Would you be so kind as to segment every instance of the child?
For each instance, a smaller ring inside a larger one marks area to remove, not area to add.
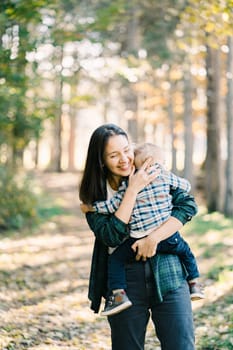
[[[191,188],[190,183],[185,179],[181,178],[170,172],[164,170],[164,155],[162,149],[152,144],[147,143],[135,148],[135,158],[134,162],[137,170],[150,156],[153,160],[154,168],[161,170],[159,176],[150,184],[138,193],[135,205],[129,222],[130,228],[130,237],[115,249],[110,249],[108,268],[108,287],[110,294],[104,309],[101,314],[107,316],[115,314],[133,305],[125,292],[126,286],[125,269],[124,267],[126,262],[135,257],[135,253],[131,247],[136,240],[148,235],[163,223],[170,217],[172,207],[170,191],[170,187],[175,188],[180,188],[185,191],[189,192]],[[195,258],[188,245],[177,231],[171,236],[157,245],[157,253],[171,253],[179,256],[187,271],[188,275],[187,279],[189,286],[191,300],[204,299],[204,295],[197,280],[199,273]],[[110,200],[98,202],[94,202],[93,207],[88,206],[90,211],[95,211],[105,214],[113,213],[117,210],[122,199],[127,185],[125,180],[119,189]],[[117,295],[121,294],[121,301],[118,302]]]

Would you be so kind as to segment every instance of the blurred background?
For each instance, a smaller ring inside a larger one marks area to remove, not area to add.
[[[218,211],[228,216],[233,216],[233,4],[232,0],[199,1],[195,0],[158,1],[144,0],[87,0],[83,1],[71,0],[2,0],[0,16],[0,174],[3,183],[23,170],[27,172],[33,171],[80,172],[83,168],[90,135],[96,127],[104,123],[117,123],[129,133],[133,142],[152,141],[166,149],[169,169],[188,178],[192,184],[193,192],[199,190],[209,212]]]
[[[78,184],[84,166],[89,139],[94,129],[104,123],[115,123],[127,131],[133,142],[153,142],[165,149],[168,169],[189,179],[199,208],[198,214],[182,230],[182,234],[190,244],[197,258],[206,298],[193,304],[197,350],[233,350],[233,43],[233,0],[129,0],[0,0],[0,282],[0,350],[110,350],[110,332],[105,319],[93,314],[89,308],[88,291],[90,265],[94,238],[79,207]],[[160,346],[154,336],[153,326],[149,325],[145,350],[159,350]]]

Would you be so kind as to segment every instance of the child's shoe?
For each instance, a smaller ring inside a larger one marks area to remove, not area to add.
[[[191,282],[189,283],[190,297],[192,301],[203,299],[205,298],[203,290],[203,288],[199,283],[195,282]]]
[[[132,306],[132,303],[128,298],[124,290],[123,290],[121,291],[120,291],[110,295],[106,302],[104,310],[101,313],[102,316],[110,316],[118,313]]]

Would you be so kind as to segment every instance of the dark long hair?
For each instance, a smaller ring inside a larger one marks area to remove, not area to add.
[[[113,124],[104,124],[96,129],[91,136],[88,148],[86,162],[83,174],[80,185],[79,196],[81,201],[86,204],[91,204],[95,201],[105,200],[107,197],[106,183],[107,177],[107,170],[104,166],[104,160],[103,158],[106,145],[110,137],[116,135],[123,135],[128,139],[126,132],[119,127]]]

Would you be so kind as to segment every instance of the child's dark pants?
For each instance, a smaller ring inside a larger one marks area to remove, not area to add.
[[[126,285],[125,264],[135,259],[136,254],[131,247],[137,239],[131,237],[123,242],[113,253],[109,255],[108,268],[108,287],[109,291],[116,289],[126,289]],[[189,246],[186,241],[182,238],[178,232],[177,232],[167,239],[160,242],[157,248],[157,253],[167,253],[174,254],[179,256],[181,261],[185,267],[187,271],[188,275],[187,279],[191,280],[198,277],[199,273],[196,262],[195,258]]]

